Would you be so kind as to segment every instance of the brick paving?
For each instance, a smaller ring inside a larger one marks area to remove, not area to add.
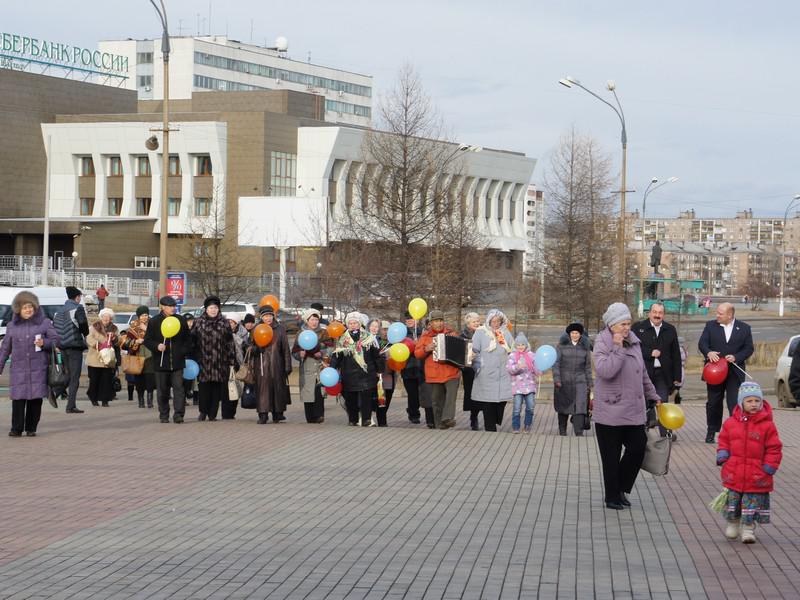
[[[790,410],[775,413],[786,448],[773,499],[773,524],[757,529],[758,543],[750,546],[724,540],[722,519],[708,510],[706,503],[721,490],[712,446],[702,443],[704,411],[701,405],[684,405],[689,420],[674,448],[671,473],[661,479],[642,474],[632,495],[633,509],[619,512],[604,509],[599,459],[594,438],[559,437],[551,404],[538,403],[533,434],[471,432],[462,414],[456,431],[433,431],[406,422],[402,397],[392,405],[388,429],[348,428],[343,410],[329,402],[324,425],[305,425],[300,404],[291,405],[288,424],[258,426],[253,411],[240,411],[236,422],[195,422],[196,410],[189,407],[185,425],[157,424],[157,414],[118,400],[108,408],[87,406],[87,415],[67,415],[46,406],[37,439],[0,438],[0,503],[0,599],[157,598],[341,598],[800,598],[798,523],[790,509],[800,485],[797,466],[800,415]],[[8,424],[11,403],[0,401],[0,421]]]

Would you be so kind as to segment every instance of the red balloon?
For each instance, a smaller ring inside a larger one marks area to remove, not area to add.
[[[259,324],[253,331],[253,339],[257,346],[262,347],[262,348],[267,346],[271,343],[273,336],[273,330],[268,324]]]
[[[411,354],[413,354],[414,353],[416,344],[415,341],[410,338],[407,337],[401,342],[407,346]]]
[[[399,363],[390,357],[387,361],[387,365],[390,370],[397,372],[402,371],[405,367],[408,361],[401,362]]]
[[[342,389],[342,385],[341,381],[336,383],[336,385],[329,387],[325,387],[326,393],[329,395],[335,396],[341,393]]]
[[[709,362],[705,364],[703,371],[703,378],[706,383],[713,385],[717,385],[722,383],[727,379],[729,368],[728,361],[724,359],[720,359],[717,363]]]

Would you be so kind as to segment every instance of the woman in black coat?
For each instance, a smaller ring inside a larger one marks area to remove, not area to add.
[[[195,352],[200,368],[198,377],[199,401],[199,420],[203,421],[207,418],[211,421],[216,421],[219,405],[229,399],[227,386],[231,367],[236,361],[233,335],[227,318],[220,313],[221,300],[215,296],[209,296],[204,302],[204,312],[196,321],[192,329]]]
[[[559,435],[567,436],[567,422],[572,417],[573,431],[576,436],[582,436],[589,412],[589,394],[592,387],[592,356],[591,347],[588,337],[584,335],[584,327],[579,323],[572,323],[566,327],[566,337],[562,336],[557,347],[557,358],[553,368],[553,378],[555,390],[554,399],[554,408],[558,414]]]
[[[472,430],[479,431],[478,420],[478,416],[482,409],[472,401],[471,396],[472,388],[475,375],[474,369],[470,366],[461,369],[462,373],[463,385],[464,392],[463,399],[463,408],[464,412],[470,412],[470,425]],[[464,318],[464,327],[460,335],[464,339],[471,340],[474,333],[481,324],[480,316],[474,312],[468,312]]]

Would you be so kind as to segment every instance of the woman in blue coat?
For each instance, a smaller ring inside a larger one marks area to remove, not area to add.
[[[21,437],[23,429],[28,436],[35,436],[41,413],[43,397],[48,395],[47,375],[49,360],[49,352],[58,345],[59,339],[51,321],[45,316],[37,296],[25,290],[16,295],[12,303],[13,318],[7,329],[0,351],[0,373],[1,375],[10,356],[12,360],[10,370],[10,397],[12,401],[12,422],[9,437]]]

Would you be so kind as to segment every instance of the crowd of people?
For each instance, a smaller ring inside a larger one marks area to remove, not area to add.
[[[302,313],[303,327],[292,345],[271,304],[260,305],[258,316],[223,315],[219,298],[209,295],[199,318],[178,315],[175,300],[168,295],[160,299],[160,313],[152,318],[147,306],[138,307],[135,319],[123,334],[118,331],[111,308],[103,308],[91,326],[82,305],[80,289],[67,287],[67,301],[51,322],[44,314],[35,295],[24,290],[13,300],[13,316],[0,349],[0,374],[11,357],[12,417],[10,437],[35,436],[45,396],[55,407],[57,396],[67,398],[66,413],[83,413],[76,404],[83,354],[87,349],[88,397],[93,405],[107,407],[121,387],[117,374],[122,365],[131,402],[137,394],[139,408],[152,408],[154,392],[161,423],[183,423],[187,399],[198,406],[198,420],[234,419],[240,402],[256,409],[258,424],[281,423],[291,399],[289,380],[294,360],[299,366],[299,397],[308,423],[324,423],[326,395],[341,396],[350,426],[385,427],[392,398],[400,379],[406,389],[408,421],[420,425],[423,411],[427,428],[445,430],[455,426],[458,390],[463,381],[463,411],[469,412],[471,429],[477,430],[482,413],[484,430],[494,432],[501,426],[507,402],[512,402],[512,433],[529,433],[533,428],[535,401],[542,370],[524,333],[512,335],[507,316],[499,309],[489,310],[483,321],[477,313],[466,313],[461,332],[448,326],[443,311],[431,310],[424,327],[408,313],[404,314],[410,357],[401,365],[387,358],[390,348],[385,323],[358,312],[348,313],[338,331],[322,318],[321,306],[313,305]],[[591,341],[582,323],[569,323],[559,341],[553,366],[554,400],[559,435],[566,436],[569,421],[576,437],[594,425],[603,472],[606,508],[621,510],[631,505],[629,498],[647,450],[647,429],[659,426],[662,436],[677,437],[657,423],[656,406],[669,401],[683,384],[685,355],[676,328],[665,320],[664,305],[653,303],[645,320],[634,323],[626,303],[612,303],[602,317],[604,326]],[[747,380],[746,361],[754,351],[750,326],[736,318],[733,304],[722,303],[704,329],[697,346],[708,364],[726,360],[731,367],[723,381],[707,382],[707,444],[721,431],[717,459],[728,494],[726,536],[753,542],[755,524],[769,522],[769,494],[781,457],[781,444],[767,403],[757,383]],[[461,367],[436,358],[436,337],[457,336],[470,343],[471,360]],[[790,378],[793,394],[800,395],[800,357],[794,356]],[[320,374],[326,368],[336,369],[338,381],[333,389],[322,384]],[[50,379],[54,365],[61,365],[69,377],[54,385]],[[170,318],[177,319],[176,329],[168,337],[161,326]],[[730,416],[723,427],[723,399]]]

